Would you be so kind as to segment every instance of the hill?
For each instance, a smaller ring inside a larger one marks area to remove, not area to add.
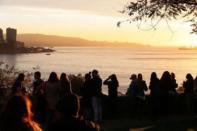
[[[18,34],[17,36],[17,40],[20,41],[24,42],[26,46],[45,46],[49,47],[58,46],[80,46],[84,47],[89,46],[94,46],[111,47],[126,47],[139,48],[150,47],[147,45],[145,45],[133,43],[115,42],[97,41],[93,41],[79,38],[71,37],[67,37],[51,35],[35,34]]]

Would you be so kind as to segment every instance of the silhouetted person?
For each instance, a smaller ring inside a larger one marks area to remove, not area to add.
[[[192,76],[189,72],[186,76],[186,81],[183,82],[184,94],[185,95],[186,109],[187,113],[190,113],[188,114],[192,113],[193,107],[192,102],[192,98],[194,94],[194,81]]]
[[[41,73],[38,71],[34,73],[33,89],[33,100],[35,113],[35,117],[39,122],[44,123],[45,119],[44,120],[46,113],[45,115],[46,111],[46,100],[44,95],[45,95],[44,81],[41,78]]]
[[[183,84],[184,92],[186,95],[193,95],[193,90],[194,92],[193,87],[194,89],[194,83],[192,75],[189,73],[186,75],[186,82],[185,80]]]
[[[158,101],[159,97],[159,88],[158,90],[159,86],[158,88],[159,84],[159,79],[157,78],[157,74],[154,72],[153,71],[150,78],[150,82],[149,86],[151,99],[152,115],[155,119],[156,118],[158,114],[159,108],[159,99]]]
[[[116,104],[116,99],[118,95],[118,90],[117,92],[119,84],[119,83],[115,74],[113,74],[109,76],[103,83],[103,84],[108,86],[108,97],[107,101],[108,99],[107,104],[108,114],[112,117],[113,117],[115,112],[116,112],[116,107],[117,109]]]
[[[143,79],[142,74],[138,74],[137,80],[136,83],[136,92],[135,101],[136,105],[133,107],[136,108],[136,109],[137,116],[140,120],[142,116],[142,114],[145,98],[145,91],[149,90],[148,89],[146,83]]]
[[[150,79],[149,90],[150,88],[150,93],[151,97],[158,97],[159,89],[158,91],[159,80],[156,73],[154,72],[152,72]]]
[[[47,103],[47,111],[48,109],[47,118],[47,123],[49,124],[50,122],[53,118],[54,113],[56,106],[57,103],[59,99],[59,95],[60,87],[59,80],[56,73],[55,72],[51,72],[48,80],[45,84],[45,91],[46,91],[45,95]]]
[[[171,75],[172,83],[172,88],[170,90],[169,95],[176,96],[174,95],[178,95],[177,94],[176,88],[178,87],[178,85],[176,81],[175,75],[172,71]]]
[[[127,90],[126,95],[127,96],[128,96],[129,103],[132,103],[128,105],[128,107],[130,111],[130,115],[133,116],[134,115],[135,117],[136,113],[136,108],[137,110],[136,105],[136,99],[135,101],[136,94],[137,84],[136,86],[137,81],[137,77],[136,74],[132,74],[129,79],[131,80],[131,82]]]
[[[111,98],[116,98],[118,93],[117,89],[118,90],[119,83],[115,74],[113,74],[109,76],[103,83],[103,84],[108,86],[108,96]]]
[[[12,94],[25,94],[26,92],[26,90],[24,86],[23,87],[23,83],[25,76],[23,73],[20,73],[16,79],[12,87]]]
[[[65,73],[62,73],[60,77],[60,97],[64,96],[66,94],[71,94],[72,93],[71,86],[70,82]]]
[[[169,106],[168,104],[169,108],[169,113],[173,113],[177,111],[175,111],[176,107],[177,99],[178,94],[176,90],[176,89],[178,86],[177,82],[176,81],[176,77],[174,73],[172,71],[171,76],[172,85],[171,88],[169,90]]]
[[[42,131],[38,123],[36,123],[33,119],[33,114],[31,110],[31,102],[29,98],[25,96],[19,95],[17,96],[13,96],[8,102],[3,112],[2,113],[0,120],[0,131]]]
[[[159,89],[160,105],[160,110],[162,114],[165,114],[169,112],[169,109],[172,107],[169,107],[169,100],[170,102],[169,97],[169,93],[170,89],[174,88],[173,87],[173,85],[170,73],[167,71],[165,71],[162,75],[162,76],[159,83]]]
[[[129,79],[131,79],[131,82],[127,90],[126,95],[130,97],[135,97],[136,95],[136,86],[137,76],[134,74],[133,73]]]
[[[101,101],[102,97],[102,80],[99,75],[97,70],[93,70],[92,73],[91,85],[92,87],[92,103],[94,115],[94,121],[100,123],[102,120],[102,99]]]
[[[82,107],[83,107],[82,111],[85,119],[89,120],[93,120],[93,115],[94,117],[93,113],[92,100],[92,94],[91,89],[92,91],[91,78],[91,71],[90,73],[86,73],[85,75],[85,79],[82,89]]]
[[[149,90],[148,89],[146,83],[143,79],[142,74],[138,74],[138,76],[136,84],[137,87],[136,92],[136,97],[137,97],[142,100],[145,100],[145,91]]]
[[[81,120],[79,116],[80,104],[79,99],[76,95],[72,94],[68,94],[61,98],[57,105],[57,111],[56,120],[48,126],[47,131],[96,131],[95,124],[88,121],[82,119]]]
[[[41,78],[41,73],[38,71],[34,73],[33,89],[33,96],[38,96],[42,95],[43,97],[44,93],[44,82]]]

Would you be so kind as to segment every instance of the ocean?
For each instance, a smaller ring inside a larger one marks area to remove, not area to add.
[[[169,49],[147,48],[142,49],[122,48],[113,48],[91,47],[54,47],[56,51],[47,55],[46,53],[28,54],[6,55],[0,55],[0,60],[10,65],[14,65],[17,69],[22,70],[31,71],[40,70],[44,79],[46,80],[50,72],[53,71],[57,72],[59,76],[63,72],[70,74],[84,74],[93,70],[93,69],[97,69],[100,75],[103,80],[113,73],[117,75],[120,85],[119,92],[125,93],[128,87],[130,82],[129,78],[131,74],[136,73],[136,74],[141,73],[148,86],[151,72],[157,72],[159,79],[163,72],[167,70],[176,74],[177,83],[181,86],[184,80],[187,73],[191,73],[195,78],[197,74],[197,50],[189,50]],[[107,87],[103,85],[103,92],[107,94]]]

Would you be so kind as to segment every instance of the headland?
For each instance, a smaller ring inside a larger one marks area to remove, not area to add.
[[[7,28],[6,31],[6,39],[4,39],[3,31],[0,27],[0,54],[10,54],[27,53],[41,53],[50,52],[54,52],[54,50],[49,48],[39,47],[29,47],[25,46],[25,43],[20,41],[17,41],[17,30],[12,28]]]

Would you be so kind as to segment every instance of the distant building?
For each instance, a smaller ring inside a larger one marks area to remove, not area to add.
[[[6,31],[6,37],[7,43],[16,44],[16,42],[17,30],[12,28],[7,28]]]
[[[3,31],[0,27],[0,43],[3,43],[4,39],[3,38]]]

